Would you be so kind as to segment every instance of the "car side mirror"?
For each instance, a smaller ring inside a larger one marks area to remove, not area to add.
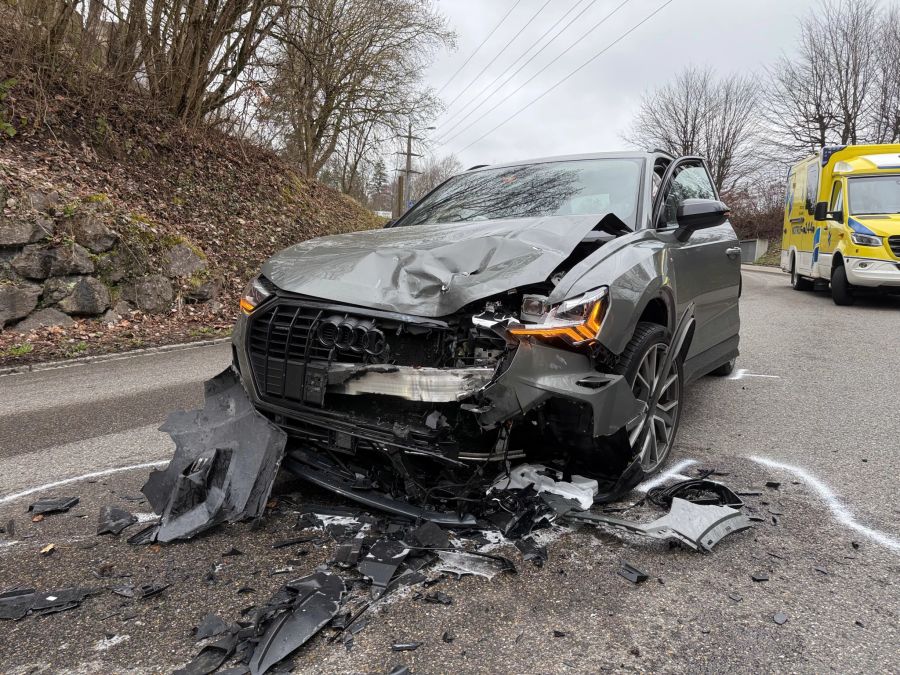
[[[828,216],[828,203],[824,201],[820,201],[816,203],[814,214],[814,221],[823,221],[827,220]]]
[[[676,218],[678,226],[674,236],[680,241],[686,241],[694,231],[718,226],[726,222],[731,210],[721,201],[709,199],[686,199],[677,207]]]

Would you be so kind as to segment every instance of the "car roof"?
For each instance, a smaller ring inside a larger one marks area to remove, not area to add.
[[[494,169],[543,163],[601,159],[645,159],[663,156],[671,158],[667,153],[660,152],[632,151],[620,151],[618,152],[605,152],[565,155],[529,159],[490,165],[478,165],[463,173]]]

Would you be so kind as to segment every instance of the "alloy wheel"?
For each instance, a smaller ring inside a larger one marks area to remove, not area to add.
[[[634,452],[639,456],[643,471],[648,474],[656,470],[665,460],[672,446],[680,412],[681,377],[678,365],[674,360],[667,365],[668,344],[658,343],[651,346],[642,358],[632,384],[632,390],[636,398],[645,405],[644,414],[628,428],[629,442]]]

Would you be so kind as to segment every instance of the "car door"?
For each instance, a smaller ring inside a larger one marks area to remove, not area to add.
[[[695,231],[683,242],[676,235],[678,224],[676,218],[678,207],[685,199],[719,199],[703,159],[688,156],[674,162],[666,172],[654,209],[654,219],[657,235],[664,244],[670,272],[670,282],[674,289],[679,313],[692,302],[694,303],[695,331],[686,361],[696,357],[695,366],[701,370],[708,359],[716,360],[729,341],[735,343],[729,350],[735,349],[739,326],[738,298],[740,289],[740,249],[737,237],[730,223]]]
[[[830,216],[830,214],[837,212],[843,212],[843,179],[837,178],[833,181],[829,203],[829,218],[823,223],[818,223],[821,228],[817,264],[818,275],[825,279],[830,279],[834,252],[842,233],[842,224]]]

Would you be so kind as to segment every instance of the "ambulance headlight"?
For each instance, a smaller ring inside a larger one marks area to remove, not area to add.
[[[865,246],[876,247],[884,245],[882,237],[863,234],[855,232],[851,232],[851,239],[853,243],[859,246]]]

